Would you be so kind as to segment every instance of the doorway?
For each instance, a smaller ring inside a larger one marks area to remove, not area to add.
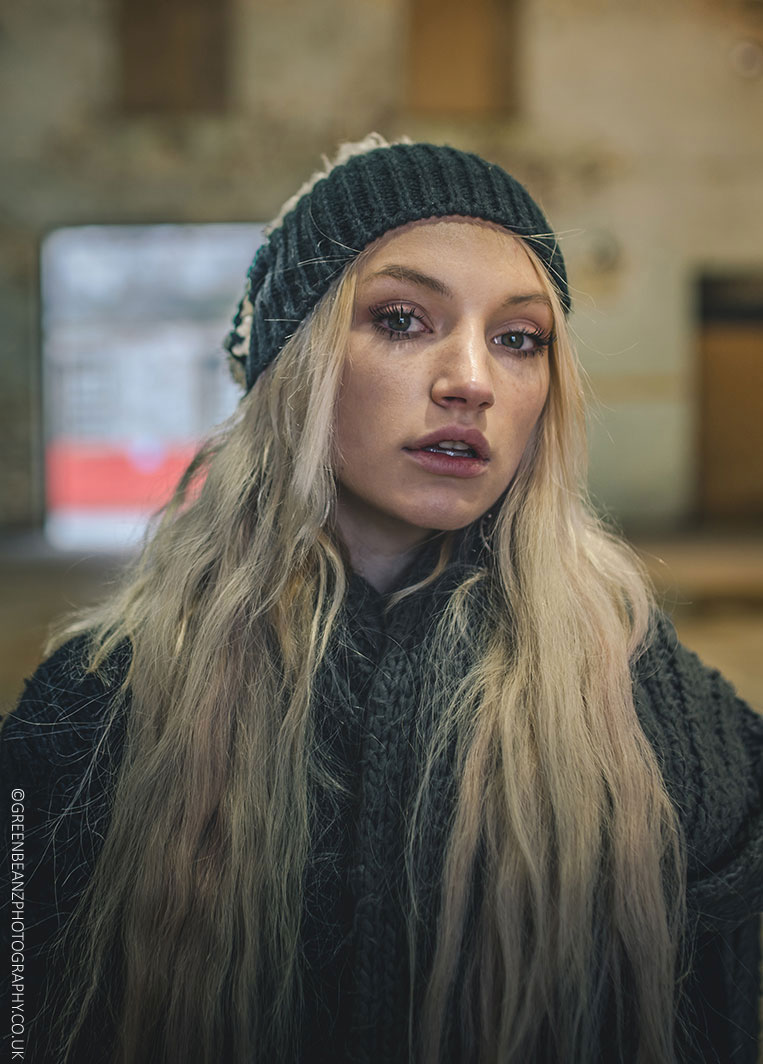
[[[707,275],[700,280],[701,322],[699,344],[700,372],[699,438],[699,512],[705,523],[745,525],[763,520],[763,276],[762,272],[746,274]]]

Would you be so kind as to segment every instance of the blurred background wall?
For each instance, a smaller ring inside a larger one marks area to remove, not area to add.
[[[572,322],[592,389],[591,476],[596,503],[641,542],[676,604],[745,600],[744,633],[761,635],[763,478],[763,1],[746,0],[470,0],[165,0],[5,0],[0,7],[0,441],[0,575],[4,582],[5,648],[0,684],[10,690],[39,654],[40,633],[52,613],[98,589],[105,560],[66,562],[38,547],[46,506],[40,271],[42,241],[59,227],[135,223],[265,222],[341,139],[358,139],[370,131],[452,143],[494,159],[530,186],[561,236],[575,304]],[[676,536],[708,544],[684,573]],[[110,358],[108,329],[103,329],[102,358]]]

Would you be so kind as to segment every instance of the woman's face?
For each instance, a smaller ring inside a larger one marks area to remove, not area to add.
[[[339,489],[337,520],[341,531],[389,553],[408,550],[433,531],[461,529],[486,512],[510,483],[545,403],[549,385],[548,348],[553,322],[549,300],[521,243],[504,230],[486,223],[460,218],[413,223],[385,235],[372,248],[359,273],[353,323],[336,413]],[[433,434],[450,442],[453,457],[424,449]]]

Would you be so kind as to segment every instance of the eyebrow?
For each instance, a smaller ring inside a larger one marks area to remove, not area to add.
[[[403,265],[391,264],[383,267],[368,278],[368,281],[378,277],[391,277],[398,280],[410,282],[452,299],[453,293],[449,287],[439,280],[427,274]],[[551,309],[551,301],[545,293],[539,292],[530,292],[511,296],[502,302],[501,307],[506,308],[536,303],[541,304]]]

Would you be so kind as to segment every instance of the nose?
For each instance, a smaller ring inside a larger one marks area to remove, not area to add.
[[[484,331],[477,323],[471,324],[465,323],[450,334],[439,350],[431,391],[432,399],[440,405],[463,405],[468,409],[486,409],[492,406],[495,400],[490,353],[487,347]]]

